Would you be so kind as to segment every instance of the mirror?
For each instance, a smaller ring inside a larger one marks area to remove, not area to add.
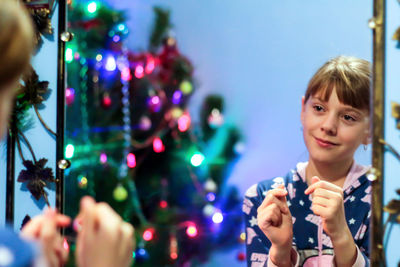
[[[310,78],[325,61],[338,55],[351,55],[372,61],[372,34],[366,23],[372,15],[372,4],[361,1],[253,1],[148,1],[73,1],[69,6],[69,23],[76,40],[68,45],[66,53],[68,81],[66,131],[66,156],[71,160],[71,166],[66,173],[66,212],[73,217],[77,214],[79,197],[88,193],[100,201],[107,201],[125,218],[137,226],[138,248],[135,252],[136,266],[160,266],[170,264],[182,266],[219,266],[223,264],[234,266],[245,266],[245,246],[242,233],[244,229],[241,209],[243,196],[248,188],[260,181],[284,175],[300,161],[307,161],[308,157],[302,136],[300,118],[301,100]],[[355,156],[357,163],[370,165],[370,150],[359,149]],[[162,8],[155,12],[155,5]]]

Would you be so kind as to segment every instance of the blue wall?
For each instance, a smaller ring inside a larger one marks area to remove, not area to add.
[[[385,121],[385,140],[394,146],[397,151],[400,151],[400,130],[395,128],[395,121],[391,116],[391,102],[394,101],[400,104],[400,77],[399,73],[400,67],[400,49],[396,47],[397,43],[391,39],[393,34],[400,25],[400,6],[398,2],[394,0],[388,0],[386,9],[387,13],[386,42],[386,89],[385,100],[386,104],[384,117]],[[400,189],[400,162],[389,152],[385,154],[385,162],[384,166],[385,170],[384,176],[385,180],[384,185],[384,193],[385,205],[392,199],[395,198],[399,199],[399,196],[396,196],[395,189]],[[387,254],[388,266],[396,266],[400,259],[399,253],[400,249],[400,245],[399,241],[400,237],[400,229],[399,225],[395,225],[391,233],[388,245]]]
[[[57,71],[58,21],[58,5],[57,5],[52,18],[52,25],[54,29],[54,41],[44,39],[43,45],[39,53],[33,59],[32,64],[38,75],[40,81],[49,81],[49,87],[52,91],[48,100],[44,102],[45,108],[39,111],[43,119],[52,130],[56,131],[56,119],[57,111],[56,107],[57,89]],[[33,119],[35,125],[30,129],[24,133],[30,142],[36,155],[37,159],[46,158],[49,160],[46,166],[52,168],[55,176],[56,158],[56,143],[55,138],[46,131],[39,121],[33,109],[30,109],[30,115]],[[33,197],[24,184],[15,181],[14,222],[14,229],[18,231],[24,218],[27,214],[31,217],[40,213],[46,207],[43,198],[38,201]],[[2,145],[0,156],[0,166],[1,170],[0,175],[0,226],[5,224],[6,161],[6,147]],[[22,162],[16,149],[15,168],[15,179],[17,180],[19,173],[23,168]],[[48,198],[51,206],[55,208],[55,186],[45,189],[48,193]],[[22,145],[24,158],[33,160],[26,146]]]
[[[229,182],[238,186],[242,193],[251,185],[261,180],[284,174],[300,160],[307,160],[307,154],[302,138],[300,119],[301,99],[309,78],[328,58],[341,54],[353,55],[372,60],[372,32],[367,26],[367,21],[372,15],[372,1],[358,0],[349,1],[291,0],[276,1],[254,0],[249,1],[239,0],[176,0],[172,1],[158,0],[109,0],[113,7],[126,11],[130,19],[128,25],[130,32],[128,47],[137,50],[146,48],[153,20],[152,6],[159,5],[170,8],[176,36],[181,52],[189,57],[195,65],[195,74],[200,85],[191,102],[191,115],[196,117],[204,96],[210,93],[219,93],[225,97],[227,109],[225,115],[226,120],[237,125],[245,136],[247,149],[235,168]],[[234,251],[216,255],[207,266],[219,266],[229,264],[233,267],[245,265],[236,260]],[[364,151],[360,150],[357,154],[357,160],[365,164],[370,164],[370,150]]]

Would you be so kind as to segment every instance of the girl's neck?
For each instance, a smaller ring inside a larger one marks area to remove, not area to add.
[[[334,163],[324,163],[318,162],[310,159],[306,168],[306,178],[307,184],[311,184],[311,178],[314,176],[318,176],[322,180],[332,183],[340,187],[343,187],[344,183],[352,165],[353,165],[353,160],[349,161]]]

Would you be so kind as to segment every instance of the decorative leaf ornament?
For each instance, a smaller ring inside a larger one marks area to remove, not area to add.
[[[392,38],[394,40],[398,40],[396,41],[400,42],[400,28],[399,26],[393,35]]]
[[[21,226],[20,230],[22,230],[22,229],[31,219],[31,217],[27,214],[24,218],[21,224]]]
[[[26,183],[28,189],[37,201],[43,196],[47,205],[50,206],[47,196],[48,196],[47,192],[44,189],[45,186],[47,186],[48,182],[55,182],[55,180],[52,169],[45,166],[48,160],[44,158],[34,162],[29,160],[24,160],[23,164],[27,170],[22,170],[19,175],[17,181],[19,182]]]
[[[41,103],[48,98],[49,89],[48,88],[49,82],[47,81],[39,81],[39,78],[36,72],[32,67],[31,70],[28,74],[23,77],[23,80],[25,84],[24,89],[25,96],[28,102],[33,105],[39,104],[43,104]]]
[[[52,37],[54,31],[51,22],[51,15],[53,3],[54,1],[49,0],[45,1],[31,0],[23,0],[28,9],[31,15],[35,29],[35,44],[38,49],[41,46],[43,41],[42,39],[43,37],[50,38]]]
[[[48,87],[49,83],[48,81],[40,81],[38,76],[35,70],[32,67],[29,72],[23,77],[24,84],[25,84],[22,88],[21,93],[18,97],[16,106],[18,110],[26,111],[26,107],[34,106],[33,107],[36,113],[41,124],[45,127],[47,131],[56,136],[56,133],[50,129],[48,125],[45,123],[38,110],[38,106],[43,104],[44,101],[48,99],[51,91]],[[18,105],[23,105],[19,108]]]

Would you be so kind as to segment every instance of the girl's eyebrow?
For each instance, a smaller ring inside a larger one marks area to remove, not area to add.
[[[359,115],[359,116],[363,115],[363,112],[360,110],[356,108],[350,107],[345,107],[343,110],[343,111],[348,112],[353,112]]]
[[[310,99],[315,101],[316,100],[320,102],[326,103],[328,101],[325,101],[322,99],[318,97],[310,97],[312,98]]]

